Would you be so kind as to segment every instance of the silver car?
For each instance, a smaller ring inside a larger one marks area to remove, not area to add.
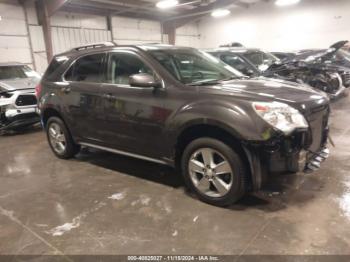
[[[40,83],[40,75],[31,69],[29,66],[18,63],[0,63],[0,131],[4,131],[17,129],[33,125],[39,122],[40,120],[37,110],[37,100],[35,94],[35,87]]]

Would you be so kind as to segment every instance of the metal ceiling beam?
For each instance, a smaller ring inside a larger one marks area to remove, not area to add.
[[[92,9],[94,8],[108,11],[109,13],[116,12],[126,12],[130,10],[130,8],[116,5],[106,4],[88,1],[76,0],[70,4],[68,4],[68,6],[72,6],[84,8],[88,7]],[[147,13],[150,11],[144,10],[139,12]]]
[[[242,3],[238,0],[217,0],[217,1],[205,6],[199,7],[192,10],[187,11],[180,15],[176,16],[168,17],[170,18],[163,20],[166,21],[171,21],[185,18],[203,16],[207,14],[212,12],[214,10],[220,8],[225,8],[232,5],[242,6],[242,5]],[[247,5],[243,5],[245,8],[246,6]]]
[[[49,1],[45,1],[46,7],[47,5],[47,10],[49,17],[50,17],[64,6],[70,0],[51,0]]]
[[[91,2],[100,3],[118,6],[125,7],[131,9],[136,9],[134,10],[140,9],[147,10],[153,12],[154,12],[155,8],[154,3],[150,4],[146,2],[142,1],[128,0],[114,0],[116,1],[110,0],[88,0]],[[174,14],[176,14],[177,13],[171,10],[164,10],[165,13]]]
[[[67,12],[72,12],[76,13],[89,14],[103,16],[108,16],[113,14],[113,10],[104,8],[98,8],[83,6],[77,5],[67,4],[60,10]],[[120,16],[135,18],[150,20],[156,20],[161,21],[163,17],[159,17],[153,14],[148,14],[144,12],[142,13],[129,13],[125,12],[120,14]]]

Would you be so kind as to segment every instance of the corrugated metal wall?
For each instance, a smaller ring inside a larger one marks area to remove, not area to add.
[[[114,41],[119,44],[130,44],[153,43],[162,43],[161,27],[160,23],[156,21],[136,19],[131,18],[119,17],[113,17],[112,19],[113,37]]]
[[[63,52],[75,47],[91,43],[111,41],[111,32],[107,28],[107,22],[106,17],[90,15],[75,14],[71,13],[59,12],[51,18],[52,30],[53,52],[55,54]]]
[[[192,23],[179,28],[176,31],[176,45],[193,47],[197,49],[200,45],[200,40],[199,27],[198,23]]]
[[[113,41],[120,44],[162,43],[161,26],[160,22],[155,21],[121,17],[116,16],[112,18],[112,32],[107,29],[107,18],[103,16],[90,15],[64,12],[59,12],[51,18],[52,31],[53,49],[54,54],[63,52],[77,46],[98,42],[111,41],[113,35]],[[20,5],[17,0],[0,0],[1,19],[0,24],[0,62],[4,62],[15,61],[28,64],[35,68],[39,72],[45,72],[47,65],[46,49],[43,34],[43,29],[39,24],[36,12],[35,7],[32,1],[26,1],[25,8]],[[199,46],[199,36],[197,23],[179,28],[176,32],[177,36],[176,44],[183,45],[196,47]]]
[[[12,61],[24,63],[32,65],[32,60],[28,33],[24,10],[15,0],[7,0],[0,3],[1,16],[2,18],[0,22],[0,62],[7,62]]]

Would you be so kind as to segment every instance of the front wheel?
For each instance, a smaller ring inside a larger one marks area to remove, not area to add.
[[[56,117],[52,117],[48,119],[46,131],[49,144],[52,150],[56,156],[63,159],[67,159],[73,157],[79,152],[80,148],[79,146],[75,144],[64,122],[60,118]]]
[[[221,206],[226,206],[232,204],[241,198],[245,192],[245,179],[246,175],[245,167],[242,160],[232,147],[216,139],[210,138],[201,138],[193,141],[187,146],[183,153],[181,166],[183,175],[186,183],[189,188],[196,193],[201,200],[210,204]]]

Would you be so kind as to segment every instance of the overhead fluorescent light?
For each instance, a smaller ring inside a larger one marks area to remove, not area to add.
[[[174,7],[178,5],[179,4],[178,0],[163,0],[158,2],[157,1],[156,7],[162,9],[166,9]]]
[[[276,0],[275,3],[278,6],[287,6],[296,4],[300,2],[300,0]]]
[[[218,9],[214,10],[211,14],[211,16],[216,18],[221,17],[223,17],[229,15],[231,13],[230,10],[226,9]]]

